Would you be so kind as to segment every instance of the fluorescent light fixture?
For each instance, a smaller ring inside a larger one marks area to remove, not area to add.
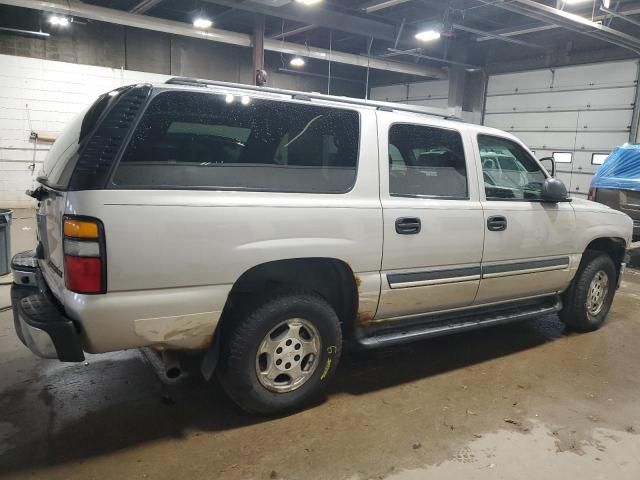
[[[250,97],[248,96],[242,96],[241,99],[241,104],[244,105],[248,105],[250,102]]]
[[[213,24],[213,23],[210,19],[202,17],[197,17],[193,22],[193,24],[195,28],[206,29],[210,28]]]
[[[48,20],[51,25],[55,25],[64,27],[68,26],[70,22],[69,18],[68,18],[64,16],[55,15],[51,15]]]
[[[610,8],[610,2],[611,4],[610,0],[602,0],[602,5],[603,3],[604,8]]]
[[[234,95],[230,94],[227,94],[225,97],[225,101],[228,105],[229,104],[233,103],[235,99]]]
[[[299,57],[293,57],[290,61],[290,65],[294,67],[302,67],[305,65],[305,61],[303,58]]]
[[[319,3],[323,0],[296,0],[296,4],[297,3],[307,6],[311,6]]]
[[[564,3],[568,5],[573,5],[583,3],[591,2],[593,0],[563,0],[563,4]]]
[[[438,40],[441,36],[441,35],[440,31],[433,29],[429,29],[420,32],[415,35],[415,39],[426,42]]]

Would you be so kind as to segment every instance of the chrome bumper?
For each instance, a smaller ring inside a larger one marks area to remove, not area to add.
[[[39,281],[41,275],[34,256],[33,261],[29,260],[29,252],[24,252],[15,256],[12,262],[12,269],[14,276],[14,283],[11,289],[11,296],[15,330],[22,343],[36,355],[43,358],[57,358],[63,361],[73,362],[84,361],[84,356],[81,339],[74,322],[65,316],[63,309],[53,297],[44,281]]]

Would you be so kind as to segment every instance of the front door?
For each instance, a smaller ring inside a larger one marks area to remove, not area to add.
[[[565,288],[569,281],[570,270],[581,258],[572,251],[576,226],[573,208],[568,202],[546,203],[541,201],[542,186],[547,174],[529,152],[514,140],[497,136],[480,134],[474,139],[477,143],[485,189],[481,194],[484,217],[485,240],[482,264],[482,279],[475,303],[479,304],[537,296],[556,292]]]
[[[478,289],[484,232],[482,211],[478,196],[476,171],[473,167],[472,146],[464,133],[434,119],[429,124],[416,122],[416,116],[407,116],[406,123],[396,114],[378,112],[381,183],[381,201],[383,209],[384,237],[381,296],[376,318],[400,317],[468,306],[472,304]]]

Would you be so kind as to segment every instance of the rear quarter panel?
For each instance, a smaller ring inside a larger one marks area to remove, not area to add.
[[[380,288],[379,274],[382,248],[382,214],[379,200],[377,146],[375,139],[375,115],[374,110],[362,110],[361,115],[361,138],[358,172],[355,186],[347,194],[314,194],[185,190],[114,190],[70,192],[67,199],[67,213],[97,217],[104,223],[107,251],[108,293],[102,296],[70,295],[66,302],[67,309],[81,323],[90,351],[105,351],[159,343],[172,348],[197,348],[211,339],[228,294],[234,283],[244,272],[257,265],[275,260],[314,257],[336,258],[347,263],[359,279],[359,310],[375,312]]]

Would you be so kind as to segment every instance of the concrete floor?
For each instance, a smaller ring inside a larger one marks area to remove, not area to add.
[[[194,376],[170,385],[161,382],[146,357],[137,350],[90,357],[84,364],[68,364],[37,359],[15,338],[10,312],[0,312],[0,478],[68,479],[213,479],[413,479],[466,478],[483,479],[566,478],[570,474],[585,479],[636,479],[640,477],[640,347],[640,273],[632,270],[626,274],[605,328],[586,335],[567,334],[556,316],[416,343],[410,346],[345,354],[326,400],[314,408],[284,418],[266,419],[244,415],[227,399],[216,384],[208,384]],[[17,219],[13,226],[15,251],[32,247],[33,219]],[[0,288],[0,306],[8,304],[7,286]]]

